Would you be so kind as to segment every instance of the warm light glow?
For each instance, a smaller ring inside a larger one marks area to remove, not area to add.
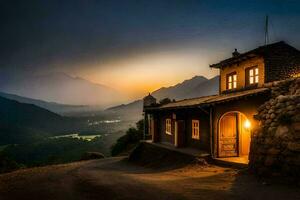
[[[151,92],[160,88],[161,87],[168,87],[189,79],[196,75],[202,75],[206,77],[211,78],[218,74],[218,70],[213,70],[208,67],[211,62],[204,58],[206,54],[198,51],[190,52],[192,51],[178,51],[172,52],[157,52],[153,53],[116,58],[112,60],[104,60],[101,62],[79,65],[76,75],[80,76],[95,83],[100,83],[124,92],[132,99],[140,98]]]
[[[300,71],[299,73],[295,73],[291,75],[291,77],[296,78],[300,77]]]
[[[244,123],[244,127],[247,129],[249,129],[251,126],[251,124],[249,120],[246,120]]]

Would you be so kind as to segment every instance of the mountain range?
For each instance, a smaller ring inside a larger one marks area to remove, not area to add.
[[[196,76],[191,79],[186,80],[181,83],[168,87],[164,87],[157,90],[150,94],[155,97],[158,101],[164,98],[168,98],[178,100],[203,96],[207,96],[211,95],[218,94],[219,90],[219,75],[211,79],[208,79],[202,76]],[[142,113],[142,109],[143,103],[141,99],[135,101],[128,104],[124,104],[106,109],[106,112],[118,113],[118,114],[132,117],[137,119],[141,117]]]
[[[173,86],[161,88],[151,93],[151,95],[155,97],[158,101],[164,98],[168,98],[172,99],[179,100],[190,98],[213,95],[218,93],[219,83],[219,77],[217,76],[211,79],[208,79],[202,76],[196,76],[192,78],[184,81]]]
[[[79,113],[88,113],[92,111],[98,111],[104,109],[104,104],[109,105],[116,105],[115,101],[110,103],[106,102],[100,106],[72,105],[46,101],[32,98],[24,97],[25,96],[39,96],[62,93],[68,87],[72,90],[80,85],[81,88],[88,87],[89,89],[79,90],[77,95],[81,100],[74,99],[73,101],[78,103],[88,96],[89,102],[93,102],[96,103],[98,97],[102,96],[100,93],[105,86],[101,87],[97,84],[96,85],[80,78],[74,78],[68,75],[61,73],[55,73],[57,74],[48,75],[43,77],[39,77],[37,81],[41,83],[39,87],[33,86],[34,89],[30,90],[30,86],[35,85],[34,81],[18,81],[14,84],[9,85],[8,83],[13,81],[1,81],[0,90],[9,91],[22,94],[29,90],[29,93],[23,96],[19,95],[0,92],[0,96],[23,103],[33,104],[40,107],[62,115],[75,115]],[[216,94],[218,93],[219,77],[217,76],[211,79],[208,79],[202,76],[196,76],[190,79],[189,79],[170,87],[163,87],[151,93],[159,101],[160,99],[167,98],[178,100]],[[118,113],[122,115],[133,116],[140,116],[142,109],[142,100],[138,99],[128,104],[120,104],[117,106],[111,107],[105,110],[105,112],[114,113]],[[72,96],[74,92],[70,91],[63,94],[60,98],[64,96]],[[44,94],[35,95],[39,91],[44,90],[48,92],[40,92]],[[23,84],[26,86],[17,88],[17,85]],[[47,85],[47,83],[52,81],[55,83]],[[59,88],[59,84],[64,85],[63,88]],[[49,99],[56,100],[55,96]],[[60,91],[54,92],[55,88]],[[105,100],[110,99],[107,96]],[[47,98],[45,96],[41,99]],[[118,99],[121,101],[122,97]],[[106,94],[105,92],[101,94]]]
[[[5,93],[1,92],[0,95],[0,144],[15,143],[20,143],[32,140],[34,138],[45,137],[66,132],[71,132],[79,127],[79,121],[74,118],[64,117],[58,114],[55,114],[70,109],[81,109],[85,106],[75,106],[43,101]],[[211,79],[207,79],[201,76],[197,76],[178,84],[167,88],[162,88],[153,92],[152,95],[158,99],[158,101],[163,98],[169,98],[179,100],[183,99],[216,94],[218,93],[219,77],[215,77]],[[143,101],[139,99],[128,104],[124,104],[112,107],[101,112],[103,114],[113,114],[119,116],[125,120],[138,121],[142,116],[142,107]]]
[[[0,96],[5,98],[17,101],[22,103],[33,104],[37,106],[48,110],[58,114],[62,115],[79,112],[87,111],[91,109],[93,109],[88,106],[84,105],[75,105],[61,104],[54,102],[49,102],[41,100],[24,97],[17,95],[0,92]]]
[[[102,108],[118,104],[125,101],[127,99],[121,93],[107,86],[99,84],[93,83],[89,81],[79,77],[73,77],[64,73],[52,73],[44,75],[26,75],[22,76],[2,77],[0,74],[0,91],[7,93],[14,94],[19,96],[26,97],[34,99],[40,99],[51,102],[56,102],[61,104],[82,105],[93,105],[102,106]]]

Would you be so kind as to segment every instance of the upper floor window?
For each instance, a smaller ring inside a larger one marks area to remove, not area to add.
[[[248,85],[257,84],[259,81],[259,70],[257,66],[249,68],[246,69],[246,84]]]
[[[238,88],[237,87],[237,76],[236,72],[234,72],[232,73],[227,75],[227,79],[226,83],[228,91],[229,90]]]
[[[172,134],[171,131],[171,119],[166,119],[166,134],[172,135],[170,134]]]
[[[199,126],[199,120],[192,120],[192,138],[194,139],[198,139],[199,140],[200,139]]]

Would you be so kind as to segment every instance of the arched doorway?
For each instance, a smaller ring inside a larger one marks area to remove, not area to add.
[[[222,115],[219,121],[218,142],[218,157],[229,157],[244,156],[248,156],[250,147],[251,134],[250,127],[250,122],[244,114],[240,112],[236,111],[232,111],[226,113]]]

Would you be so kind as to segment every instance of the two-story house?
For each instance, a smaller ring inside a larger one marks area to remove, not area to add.
[[[210,153],[212,157],[221,157],[248,156],[249,152],[252,131],[259,123],[254,117],[257,112],[258,107],[270,98],[270,91],[266,83],[285,79],[294,76],[299,75],[300,69],[300,51],[289,45],[283,42],[278,42],[273,44],[262,46],[245,53],[239,53],[235,50],[231,58],[222,61],[216,64],[210,65],[210,67],[220,69],[219,88],[219,94],[217,95],[182,100],[162,105],[156,104],[155,98],[150,95],[144,98],[145,133],[151,136],[152,142],[175,146],[179,148],[186,147],[199,149]]]

